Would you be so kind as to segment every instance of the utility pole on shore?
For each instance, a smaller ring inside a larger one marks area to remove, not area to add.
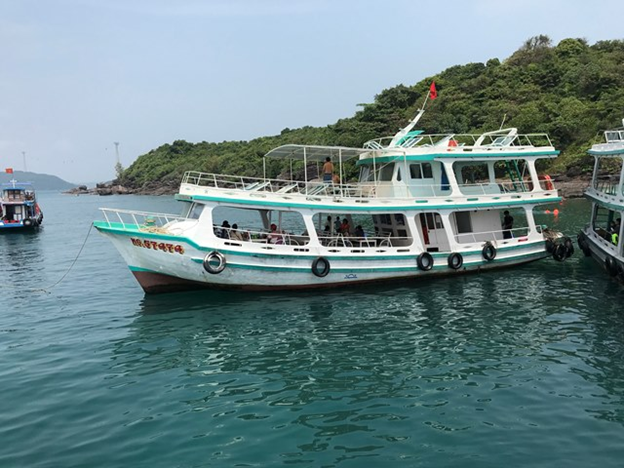
[[[116,163],[119,164],[120,164],[120,161],[118,148],[120,143],[118,142],[114,142],[116,155]]]

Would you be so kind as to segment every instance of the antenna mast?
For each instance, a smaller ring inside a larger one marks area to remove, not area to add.
[[[115,147],[116,159],[116,163],[119,164],[120,164],[120,161],[118,148],[120,143],[118,142],[114,142]]]
[[[23,160],[24,168],[24,172],[29,172],[27,171],[26,156],[26,152],[24,151],[22,151]]]

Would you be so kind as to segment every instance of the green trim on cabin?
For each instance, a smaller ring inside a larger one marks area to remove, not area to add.
[[[620,205],[614,204],[606,201],[601,198],[598,198],[598,197],[586,192],[585,197],[589,199],[591,201],[597,204],[608,208],[615,211],[620,211],[624,210],[624,204]]]
[[[618,150],[598,151],[592,150],[588,150],[588,154],[595,156],[600,156],[619,155],[623,155],[624,157],[624,148],[622,148]]]
[[[355,206],[357,205],[348,206],[324,205],[308,203],[293,203],[291,199],[283,202],[275,201],[267,201],[246,199],[235,199],[228,197],[222,197],[202,195],[194,195],[192,200],[220,203],[226,205],[244,205],[272,207],[297,208],[321,211],[324,213],[329,212],[337,212],[341,213],[350,212],[379,212],[390,213],[408,211],[428,212],[432,210],[461,210],[479,208],[491,208],[524,205],[535,205],[558,202],[563,199],[559,197],[537,199],[500,201],[489,203],[479,203],[448,205],[431,205],[424,208],[420,206]],[[414,203],[422,203],[416,200]]]
[[[374,164],[398,161],[433,161],[437,159],[486,159],[494,159],[492,158],[504,159],[508,157],[532,157],[549,156],[556,157],[561,153],[557,150],[552,151],[520,152],[510,152],[496,151],[480,153],[451,151],[449,152],[434,153],[423,155],[395,155],[374,157]],[[373,165],[373,158],[366,158],[357,161],[356,166],[367,165]]]

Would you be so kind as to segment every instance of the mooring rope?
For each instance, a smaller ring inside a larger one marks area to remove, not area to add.
[[[90,234],[94,224],[91,223],[89,230],[76,256],[71,264],[67,270],[58,281],[53,284],[49,287],[43,288],[30,289],[30,291],[37,292],[42,292],[50,294],[50,289],[52,289],[62,282],[72,269],[76,263],[82,252],[85,246]]]

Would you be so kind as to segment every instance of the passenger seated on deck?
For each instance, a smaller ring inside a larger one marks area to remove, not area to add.
[[[350,227],[347,218],[344,218],[341,225],[339,229],[339,232],[344,236],[348,236],[350,233]]]
[[[268,236],[268,243],[273,244],[283,244],[283,236],[275,224],[271,224],[270,227],[270,232]]]
[[[220,238],[227,239],[231,236],[229,236],[230,225],[228,221],[224,220],[222,224],[219,236]]]
[[[358,225],[355,229],[354,233],[355,237],[362,238],[366,238],[366,235],[361,225]]]
[[[238,227],[236,223],[232,225],[230,233],[230,239],[241,241],[244,241],[245,239],[244,233],[238,231]]]
[[[331,216],[327,216],[327,221],[324,228],[324,232],[331,232],[332,222],[332,218]]]

